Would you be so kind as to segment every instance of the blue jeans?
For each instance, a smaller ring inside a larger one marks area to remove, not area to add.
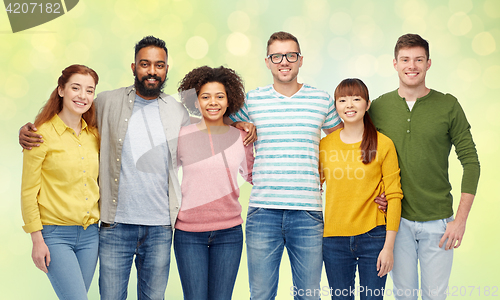
[[[97,224],[89,226],[85,231],[82,226],[70,226],[48,225],[43,225],[42,233],[45,243],[49,249],[51,261],[48,267],[48,277],[59,299],[80,300],[86,300],[88,290],[91,284],[97,262],[99,237]]]
[[[383,248],[385,242],[386,230],[385,224],[374,228],[368,232],[360,235],[352,236],[343,236],[325,237],[323,240],[323,255],[326,272],[330,288],[331,299],[353,300],[355,295],[359,295],[361,299],[368,300],[383,299],[384,291],[387,275],[379,278],[377,268],[377,260],[380,252]],[[355,281],[356,265],[358,269],[360,281],[360,286],[355,289]]]
[[[432,221],[422,222],[410,221],[401,217],[399,230],[396,237],[394,249],[394,265],[391,275],[394,285],[394,297],[399,300],[403,299],[408,300],[416,300],[421,293],[422,300],[433,299],[445,299],[447,295],[445,294],[448,284],[452,266],[453,256],[453,249],[449,250],[444,250],[445,245],[439,249],[439,242],[446,230],[447,223],[453,221],[453,217]],[[418,262],[420,262],[421,280],[421,287],[419,291],[418,272]]]
[[[279,276],[279,268],[284,248],[286,246],[292,271],[293,284],[290,288],[290,294],[296,299],[320,299],[320,283],[322,267],[323,216],[321,211],[287,210],[249,207],[246,224],[246,242],[251,299],[276,299]]]
[[[234,286],[241,258],[243,242],[243,234],[241,224],[234,227],[222,230],[203,232],[189,232],[176,229],[174,236],[174,249],[179,273],[185,300],[217,300],[231,299]]]
[[[99,288],[102,300],[123,300],[127,298],[127,289],[132,263],[135,255],[135,264],[137,271],[137,300],[160,300],[164,298],[169,273],[170,261],[170,253],[172,238],[172,226],[150,226],[115,223],[113,224],[101,224],[99,239],[99,259],[100,265]]]

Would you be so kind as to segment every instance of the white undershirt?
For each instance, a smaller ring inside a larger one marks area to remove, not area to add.
[[[416,101],[406,101],[408,107],[410,111],[411,111]]]

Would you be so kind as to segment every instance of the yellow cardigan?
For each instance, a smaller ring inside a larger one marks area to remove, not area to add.
[[[82,129],[80,135],[76,136],[74,130],[66,126],[57,114],[51,120],[38,127],[38,133],[43,136],[44,142],[40,146],[24,151],[21,199],[22,214],[25,225],[23,229],[29,233],[41,230],[44,225],[79,225],[85,228],[99,221],[99,191],[97,179],[98,175],[99,146],[97,137],[87,126],[82,118]]]
[[[353,236],[365,233],[380,225],[387,225],[386,230],[398,231],[401,211],[401,200],[403,196],[401,188],[397,154],[393,142],[383,134],[378,133],[378,142],[377,153],[374,159],[367,165],[362,163],[360,146],[361,142],[350,144],[343,143],[340,137],[340,129],[323,138],[320,142],[320,174],[322,183],[326,180],[326,195],[324,237],[335,236]],[[379,210],[373,199],[385,192],[388,203],[387,214]]]

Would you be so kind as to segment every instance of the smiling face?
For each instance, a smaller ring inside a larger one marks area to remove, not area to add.
[[[427,70],[431,67],[431,60],[427,58],[425,50],[423,47],[412,47],[410,48],[401,48],[398,53],[397,58],[393,60],[394,67],[398,73],[400,81],[400,86],[411,88],[420,88],[425,87],[425,78]]]
[[[224,126],[223,117],[227,109],[228,105],[228,101],[226,91],[224,85],[218,82],[210,82],[203,85],[200,89],[198,96],[198,100],[197,107],[200,111],[203,117],[204,122],[208,126]]]
[[[65,114],[69,114],[81,117],[81,115],[89,110],[93,102],[95,90],[95,84],[94,80],[90,75],[74,74],[69,79],[64,88],[59,87],[58,92],[59,96],[63,98],[63,106],[61,113]]]
[[[335,106],[337,111],[339,115],[344,121],[344,123],[351,123],[353,124],[359,122],[363,122],[363,118],[366,112],[369,108],[371,102],[365,99],[360,96],[343,96],[335,100]]]
[[[138,95],[145,99],[150,100],[157,98],[162,90],[165,82],[168,69],[166,52],[161,48],[153,46],[149,46],[141,49],[137,54],[134,63],[132,63],[131,67],[135,77],[135,86]]]
[[[281,62],[277,64],[272,63],[270,58],[266,58],[265,61],[268,68],[270,69],[274,79],[274,83],[296,83],[299,69],[302,65],[303,58],[301,55],[296,62],[290,63],[285,57]],[[296,42],[292,40],[283,40],[285,41],[276,40],[269,45],[268,50],[268,54],[284,54],[292,52],[300,52],[299,48]]]

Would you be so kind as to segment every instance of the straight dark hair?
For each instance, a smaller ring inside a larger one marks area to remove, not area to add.
[[[374,125],[368,112],[366,111],[364,115],[363,121],[364,125],[364,130],[362,140],[360,147],[362,155],[362,161],[365,165],[369,163],[375,158],[377,151],[377,147],[378,143],[376,127]],[[360,79],[354,78],[349,78],[343,80],[336,88],[334,94],[335,102],[341,97],[350,96],[357,96],[361,97],[367,101],[368,104],[369,100],[369,95],[368,90],[365,84]]]

